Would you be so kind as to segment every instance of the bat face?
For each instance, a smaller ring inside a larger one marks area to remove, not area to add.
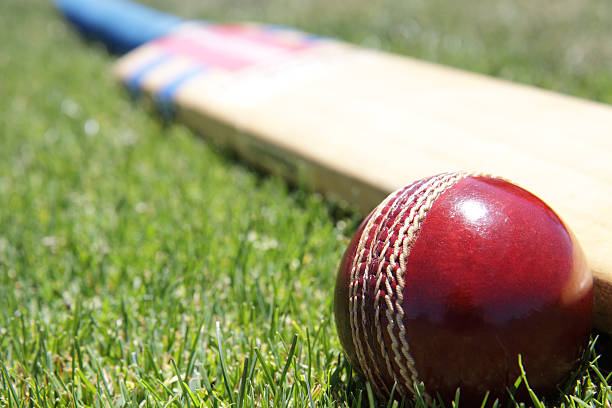
[[[214,92],[217,98],[222,98],[233,92],[241,93],[232,97],[238,101],[271,91],[270,86],[278,85],[278,78],[273,74],[280,68],[286,70],[288,65],[304,65],[304,57],[314,54],[338,52],[347,46],[335,41],[301,32],[291,28],[254,24],[224,24],[187,23],[170,34],[155,40],[121,60],[117,66],[117,73],[133,94],[138,95],[144,90],[148,91],[158,103],[162,112],[167,112],[180,89],[187,86],[205,87],[207,93]],[[249,77],[257,78],[259,89],[253,89],[253,85],[249,83]],[[270,80],[265,81],[266,75]]]
[[[185,23],[171,33],[145,44],[119,59],[114,74],[134,93],[149,96],[164,114],[175,114],[177,119],[259,167],[356,205],[365,215],[389,193],[412,180],[453,170],[476,170],[503,176],[540,196],[574,230],[587,255],[595,280],[596,326],[612,331],[612,326],[612,262],[609,246],[612,228],[612,187],[611,144],[612,108],[592,102],[364,48],[286,28],[252,24],[229,24]]]

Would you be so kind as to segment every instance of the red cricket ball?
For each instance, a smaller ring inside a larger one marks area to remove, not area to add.
[[[335,288],[335,317],[341,343],[354,367],[367,379],[382,398],[388,398],[395,382],[400,397],[413,395],[415,383],[423,382],[429,399],[438,393],[446,402],[453,399],[457,388],[461,387],[461,402],[480,403],[488,389],[493,397],[502,397],[520,374],[518,359],[520,353],[531,386],[539,393],[548,394],[565,379],[575,366],[588,339],[592,323],[593,296],[592,276],[578,242],[556,214],[536,196],[500,178],[459,172],[438,175],[417,181],[389,195],[361,224],[342,259]]]

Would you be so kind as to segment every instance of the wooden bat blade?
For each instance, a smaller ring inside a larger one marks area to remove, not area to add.
[[[164,110],[173,109],[178,119],[264,168],[305,183],[315,189],[358,205],[364,214],[391,191],[415,179],[450,170],[479,170],[506,177],[541,197],[565,220],[583,245],[596,280],[596,326],[612,333],[612,252],[609,248],[612,235],[612,166],[612,107],[604,105],[398,56],[370,50],[284,28],[251,25],[215,25],[191,23],[128,54],[116,63],[116,78],[156,100]]]

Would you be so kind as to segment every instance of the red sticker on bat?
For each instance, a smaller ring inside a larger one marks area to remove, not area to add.
[[[243,24],[221,25],[203,25],[199,24],[186,27],[172,34],[156,40],[155,44],[167,52],[192,59],[197,63],[209,68],[217,68],[232,71],[238,70],[265,62],[273,61],[312,47],[318,40],[313,37],[295,30],[267,26]]]

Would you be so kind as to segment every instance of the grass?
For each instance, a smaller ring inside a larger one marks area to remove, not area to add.
[[[111,58],[100,47],[83,43],[54,13],[49,3],[39,0],[0,2],[0,209],[0,406],[17,407],[252,407],[368,406],[375,404],[369,387],[358,380],[342,355],[333,324],[331,292],[338,260],[359,220],[355,214],[339,211],[316,194],[287,186],[283,181],[255,172],[213,148],[178,124],[166,127],[129,101],[108,76]],[[316,32],[611,103],[612,83],[610,42],[612,6],[607,1],[530,3],[526,1],[465,2],[454,4],[439,1],[402,3],[386,1],[364,8],[365,1],[341,5],[319,0],[280,2],[213,1],[159,2],[159,6],[188,15],[222,19],[249,19],[296,25]],[[612,398],[606,370],[599,367],[598,354],[609,352],[601,340],[587,351],[582,367],[557,398],[545,402],[568,407],[609,406]],[[539,405],[540,397],[533,396],[531,405]]]

